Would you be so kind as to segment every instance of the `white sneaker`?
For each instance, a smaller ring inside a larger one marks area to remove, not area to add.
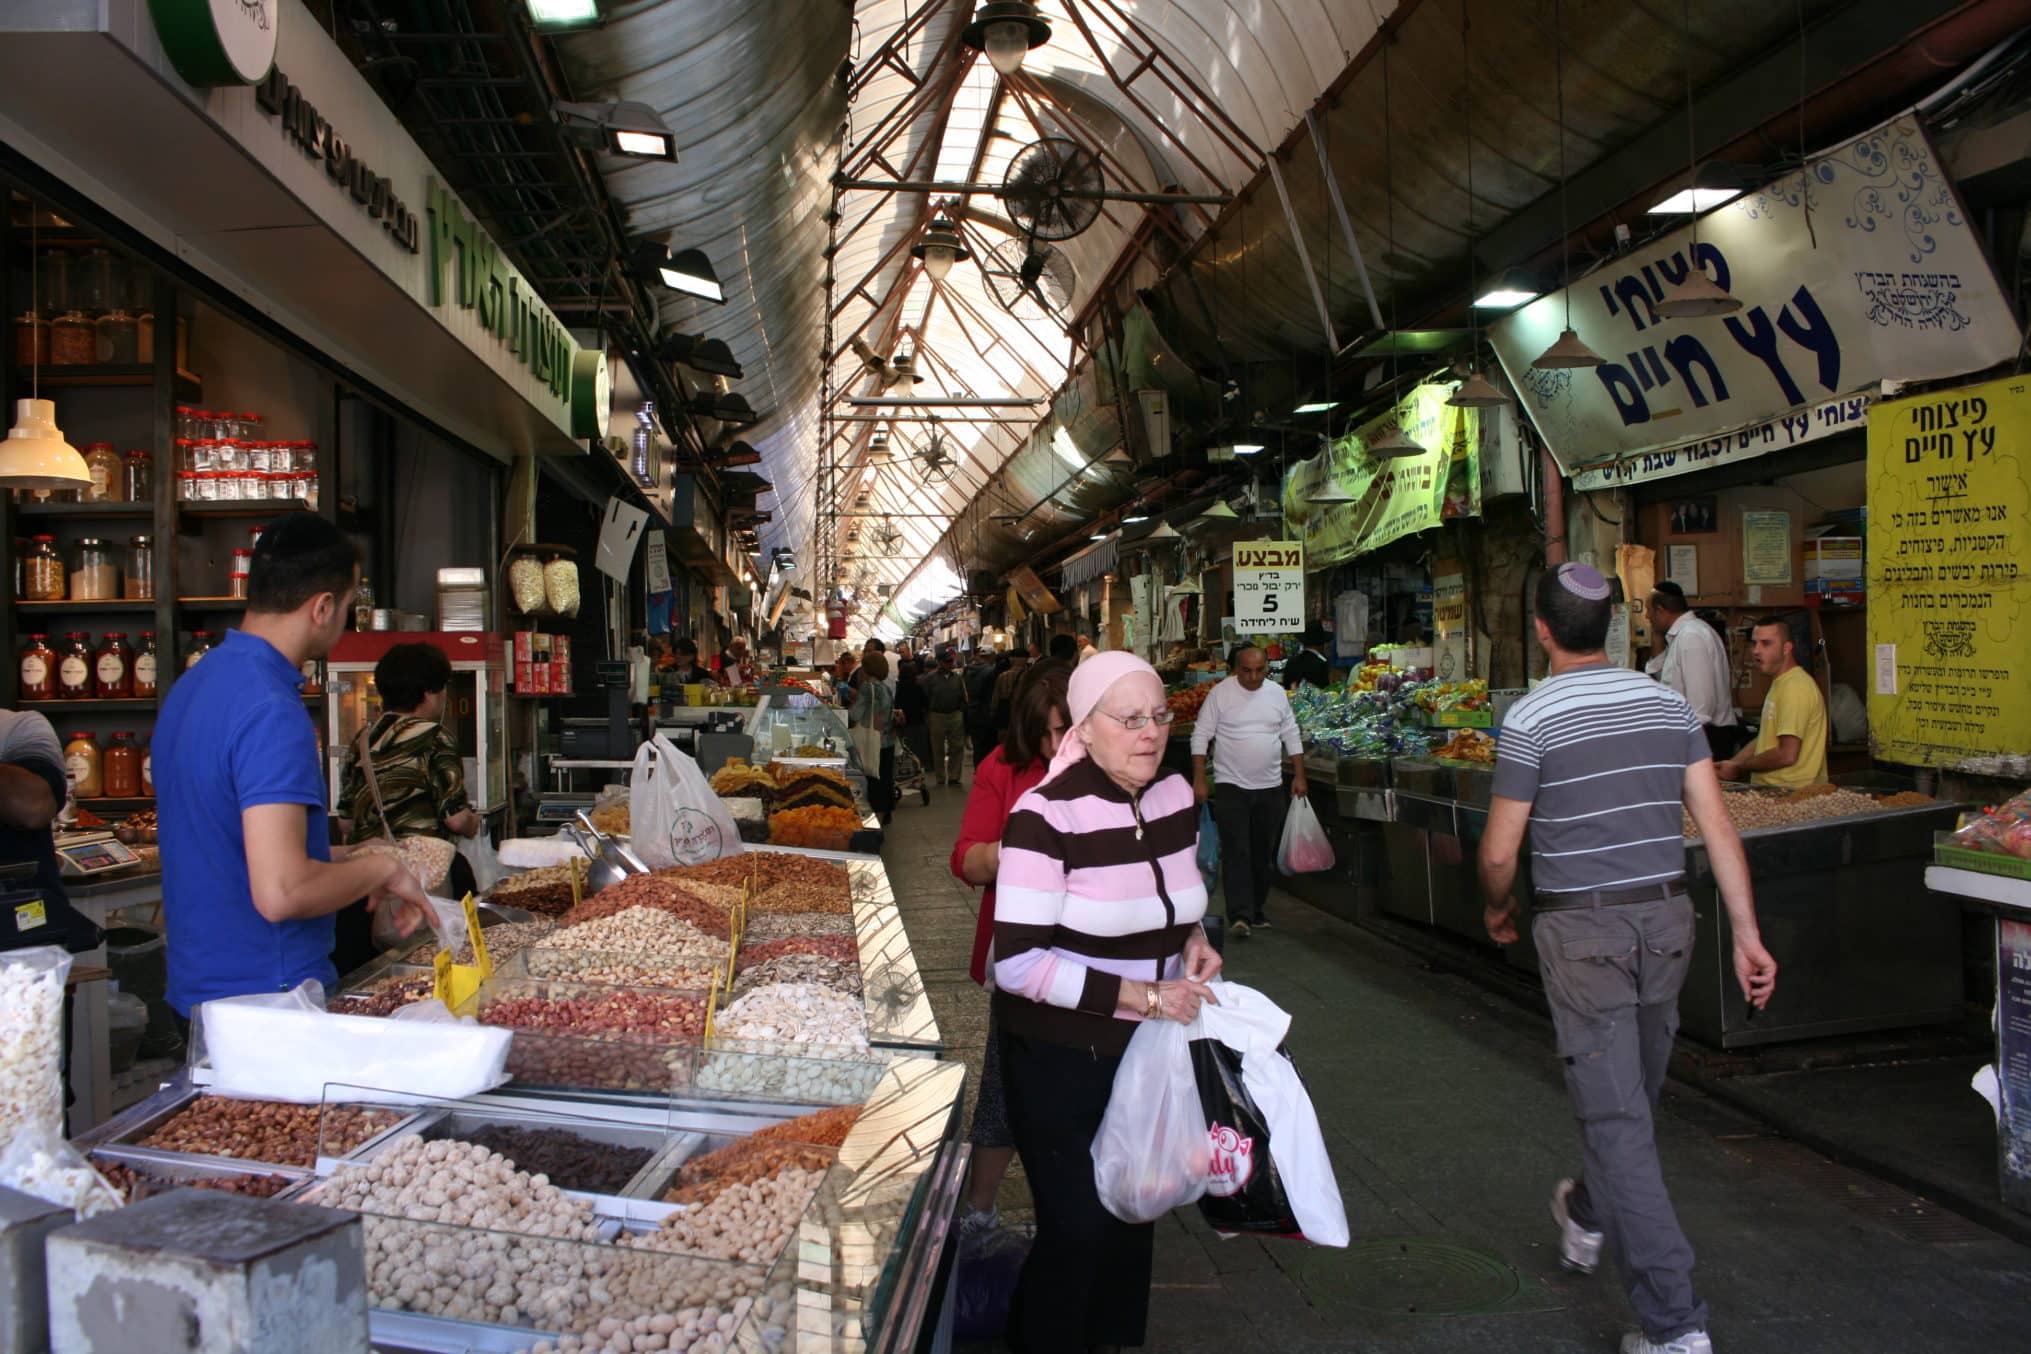
[[[1624,1335],[1621,1344],[1621,1354],[1712,1354],[1713,1347],[1709,1335],[1702,1329],[1680,1335],[1665,1343],[1652,1342],[1642,1332],[1629,1332]]]
[[[1604,1233],[1582,1227],[1571,1216],[1569,1200],[1578,1182],[1566,1177],[1555,1188],[1551,1203],[1551,1214],[1560,1227],[1560,1258],[1562,1266],[1568,1270],[1584,1274],[1593,1274],[1598,1268]],[[1624,1354],[1628,1354],[1629,1347],[1625,1341]]]

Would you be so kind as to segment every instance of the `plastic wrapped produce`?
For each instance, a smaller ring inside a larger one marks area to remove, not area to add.
[[[61,1132],[63,1108],[61,1070],[63,996],[72,956],[58,947],[43,946],[0,954],[0,1139],[10,1139],[23,1132],[41,1130],[54,1134]]]
[[[578,566],[575,561],[559,556],[548,560],[542,567],[545,595],[550,612],[561,618],[575,618],[580,610],[580,592]]]

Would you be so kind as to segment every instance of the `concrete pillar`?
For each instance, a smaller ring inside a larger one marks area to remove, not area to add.
[[[48,1334],[44,1244],[50,1234],[73,1221],[70,1209],[0,1186],[0,1349],[34,1354],[47,1348]]]

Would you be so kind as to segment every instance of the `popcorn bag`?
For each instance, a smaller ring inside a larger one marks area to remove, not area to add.
[[[1191,1060],[1212,1152],[1203,1196],[1197,1201],[1202,1214],[1217,1231],[1295,1238],[1343,1248],[1349,1237],[1344,1208],[1314,1109],[1294,1064],[1282,1046],[1291,1018],[1258,992],[1236,983],[1212,983],[1220,1005],[1206,1004],[1187,1031]]]

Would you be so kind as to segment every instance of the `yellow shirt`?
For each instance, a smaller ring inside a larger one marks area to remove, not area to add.
[[[1772,683],[1763,706],[1759,731],[1753,750],[1756,755],[1777,748],[1781,736],[1796,736],[1801,744],[1797,760],[1790,766],[1773,771],[1753,773],[1751,783],[1790,789],[1826,783],[1826,708],[1818,686],[1803,668],[1793,666]]]

